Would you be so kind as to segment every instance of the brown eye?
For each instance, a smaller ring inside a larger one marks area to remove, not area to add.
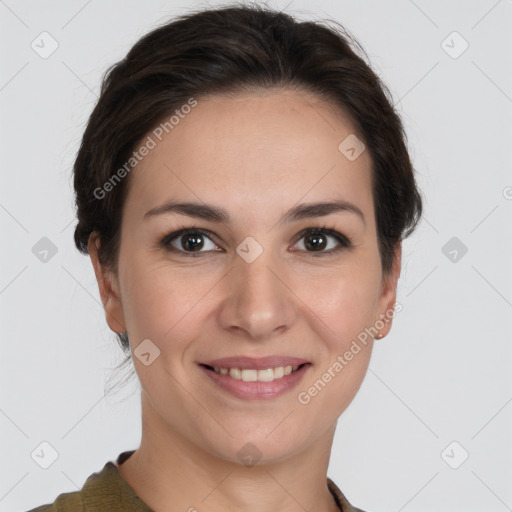
[[[215,245],[206,231],[195,228],[189,228],[172,233],[168,235],[161,241],[161,245],[167,250],[193,256],[213,250],[217,250]],[[205,248],[207,250],[201,250]]]
[[[199,234],[185,234],[187,235],[182,235],[178,238],[181,239],[181,245],[184,250],[198,251],[204,246],[204,242],[203,235]]]
[[[303,244],[305,252],[314,253],[318,253],[319,256],[326,254],[331,254],[337,252],[341,249],[351,247],[349,239],[340,233],[332,229],[322,228],[312,228],[303,233],[300,240],[304,240]]]
[[[309,249],[315,250],[320,249],[325,249],[328,243],[326,235],[322,234],[312,233],[305,236],[305,246]]]

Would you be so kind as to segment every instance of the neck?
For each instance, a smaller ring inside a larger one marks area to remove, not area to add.
[[[120,474],[148,506],[156,511],[173,509],[193,512],[206,508],[211,512],[217,512],[236,509],[248,512],[303,512],[309,510],[328,512],[339,512],[339,508],[327,487],[327,471],[332,443],[336,424],[313,445],[285,460],[269,463],[257,463],[251,466],[227,460],[201,448],[166,424],[148,402],[144,392],[142,392],[142,413],[143,423],[141,444],[131,457],[118,467]]]

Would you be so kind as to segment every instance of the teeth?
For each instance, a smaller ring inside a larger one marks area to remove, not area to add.
[[[257,381],[262,382],[270,382],[276,379],[282,378],[284,376],[289,374],[298,369],[298,366],[291,366],[271,368],[258,370],[254,369],[224,368],[214,367],[214,372],[228,375],[233,378],[247,382],[253,382]]]

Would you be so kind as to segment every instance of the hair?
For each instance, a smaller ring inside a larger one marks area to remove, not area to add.
[[[78,222],[74,232],[75,245],[81,253],[88,254],[88,239],[94,231],[100,240],[98,255],[101,264],[117,272],[123,206],[131,176],[119,180],[98,198],[98,190],[107,190],[106,184],[128,162],[140,141],[164,119],[192,98],[278,88],[289,88],[314,94],[348,115],[371,157],[372,167],[372,192],[374,203],[379,251],[384,277],[393,267],[395,247],[415,229],[422,212],[422,201],[407,148],[407,139],[400,117],[395,110],[389,90],[365,61],[367,55],[356,39],[339,23],[330,21],[332,26],[319,22],[295,20],[291,15],[260,5],[232,5],[190,12],[171,20],[140,38],[124,58],[107,69],[103,77],[100,96],[89,118],[73,168]],[[116,333],[120,346],[130,359],[128,333]]]

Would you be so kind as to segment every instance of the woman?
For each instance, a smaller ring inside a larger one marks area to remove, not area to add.
[[[80,491],[60,495],[54,503],[33,510],[126,510],[358,511],[326,473],[337,420],[356,395],[368,367],[374,338],[384,338],[391,328],[401,263],[401,240],[413,230],[421,214],[421,204],[401,122],[381,81],[352,47],[358,44],[343,31],[311,22],[298,22],[288,15],[260,6],[231,6],[187,14],[145,35],[106,75],[98,102],[90,117],[73,170],[78,219],[74,239],[79,250],[91,257],[108,324],[133,362],[142,390],[142,437],[139,449],[124,452],[89,478]]]

